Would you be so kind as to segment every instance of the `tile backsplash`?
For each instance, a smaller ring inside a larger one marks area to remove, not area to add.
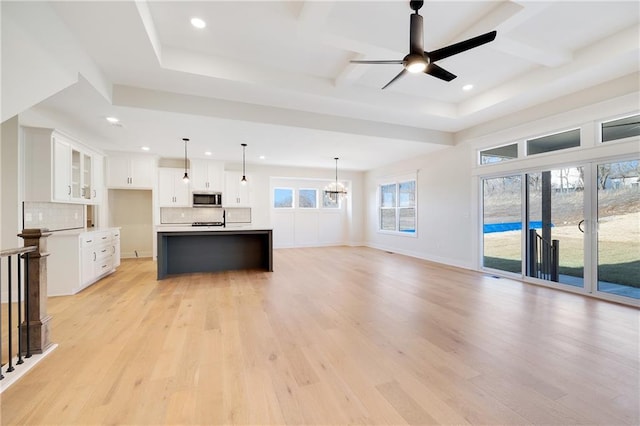
[[[190,224],[194,222],[219,222],[223,221],[223,212],[226,212],[226,223],[251,223],[251,208],[229,208],[225,209],[217,208],[192,208],[188,207],[182,208],[167,207],[160,209],[161,224]]]
[[[23,202],[23,226],[25,229],[32,228],[47,228],[52,231],[83,228],[85,227],[84,214],[84,205],[46,202]]]

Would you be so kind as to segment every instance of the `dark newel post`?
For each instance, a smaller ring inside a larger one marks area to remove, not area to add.
[[[28,303],[30,309],[28,321],[30,347],[31,353],[42,353],[52,344],[50,340],[50,324],[51,316],[48,315],[46,306],[47,298],[47,258],[49,254],[47,251],[47,238],[52,234],[45,228],[43,229],[24,229],[22,233],[17,235],[24,239],[24,246],[36,246],[36,251],[29,254],[28,265],[29,293],[24,297],[29,299]],[[27,337],[26,328],[24,321],[20,326],[22,336],[25,342]]]

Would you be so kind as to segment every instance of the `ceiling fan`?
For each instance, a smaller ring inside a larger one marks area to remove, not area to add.
[[[435,64],[436,61],[443,59],[490,42],[495,39],[497,32],[492,31],[482,35],[435,50],[430,52],[424,51],[423,20],[422,16],[418,14],[418,10],[423,6],[424,1],[418,1],[412,0],[409,7],[416,12],[410,15],[410,53],[405,56],[402,60],[351,60],[350,63],[367,64],[402,64],[404,68],[401,72],[385,85],[382,89],[386,88],[402,76],[408,72],[413,73],[418,73],[423,72],[432,76],[448,82],[456,78],[455,75]]]

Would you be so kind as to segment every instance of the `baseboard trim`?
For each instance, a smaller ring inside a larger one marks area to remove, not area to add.
[[[45,358],[59,346],[57,344],[53,344],[41,354],[34,354],[29,358],[23,358],[24,363],[16,367],[17,357],[13,361],[15,371],[8,373],[6,371],[7,365],[2,367],[2,374],[4,375],[4,379],[0,380],[0,395],[12,385],[25,375],[36,365]]]

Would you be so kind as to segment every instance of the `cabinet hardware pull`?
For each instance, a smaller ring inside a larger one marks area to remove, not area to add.
[[[72,186],[68,185],[68,195],[71,195],[71,187]]]
[[[104,253],[108,250],[104,249],[100,252]]]
[[[98,260],[97,259],[96,253],[94,252],[93,251],[94,257],[94,261]]]
[[[106,236],[101,238],[103,239],[103,240],[108,238]]]
[[[96,190],[93,190],[93,198],[96,198],[97,194]]]

